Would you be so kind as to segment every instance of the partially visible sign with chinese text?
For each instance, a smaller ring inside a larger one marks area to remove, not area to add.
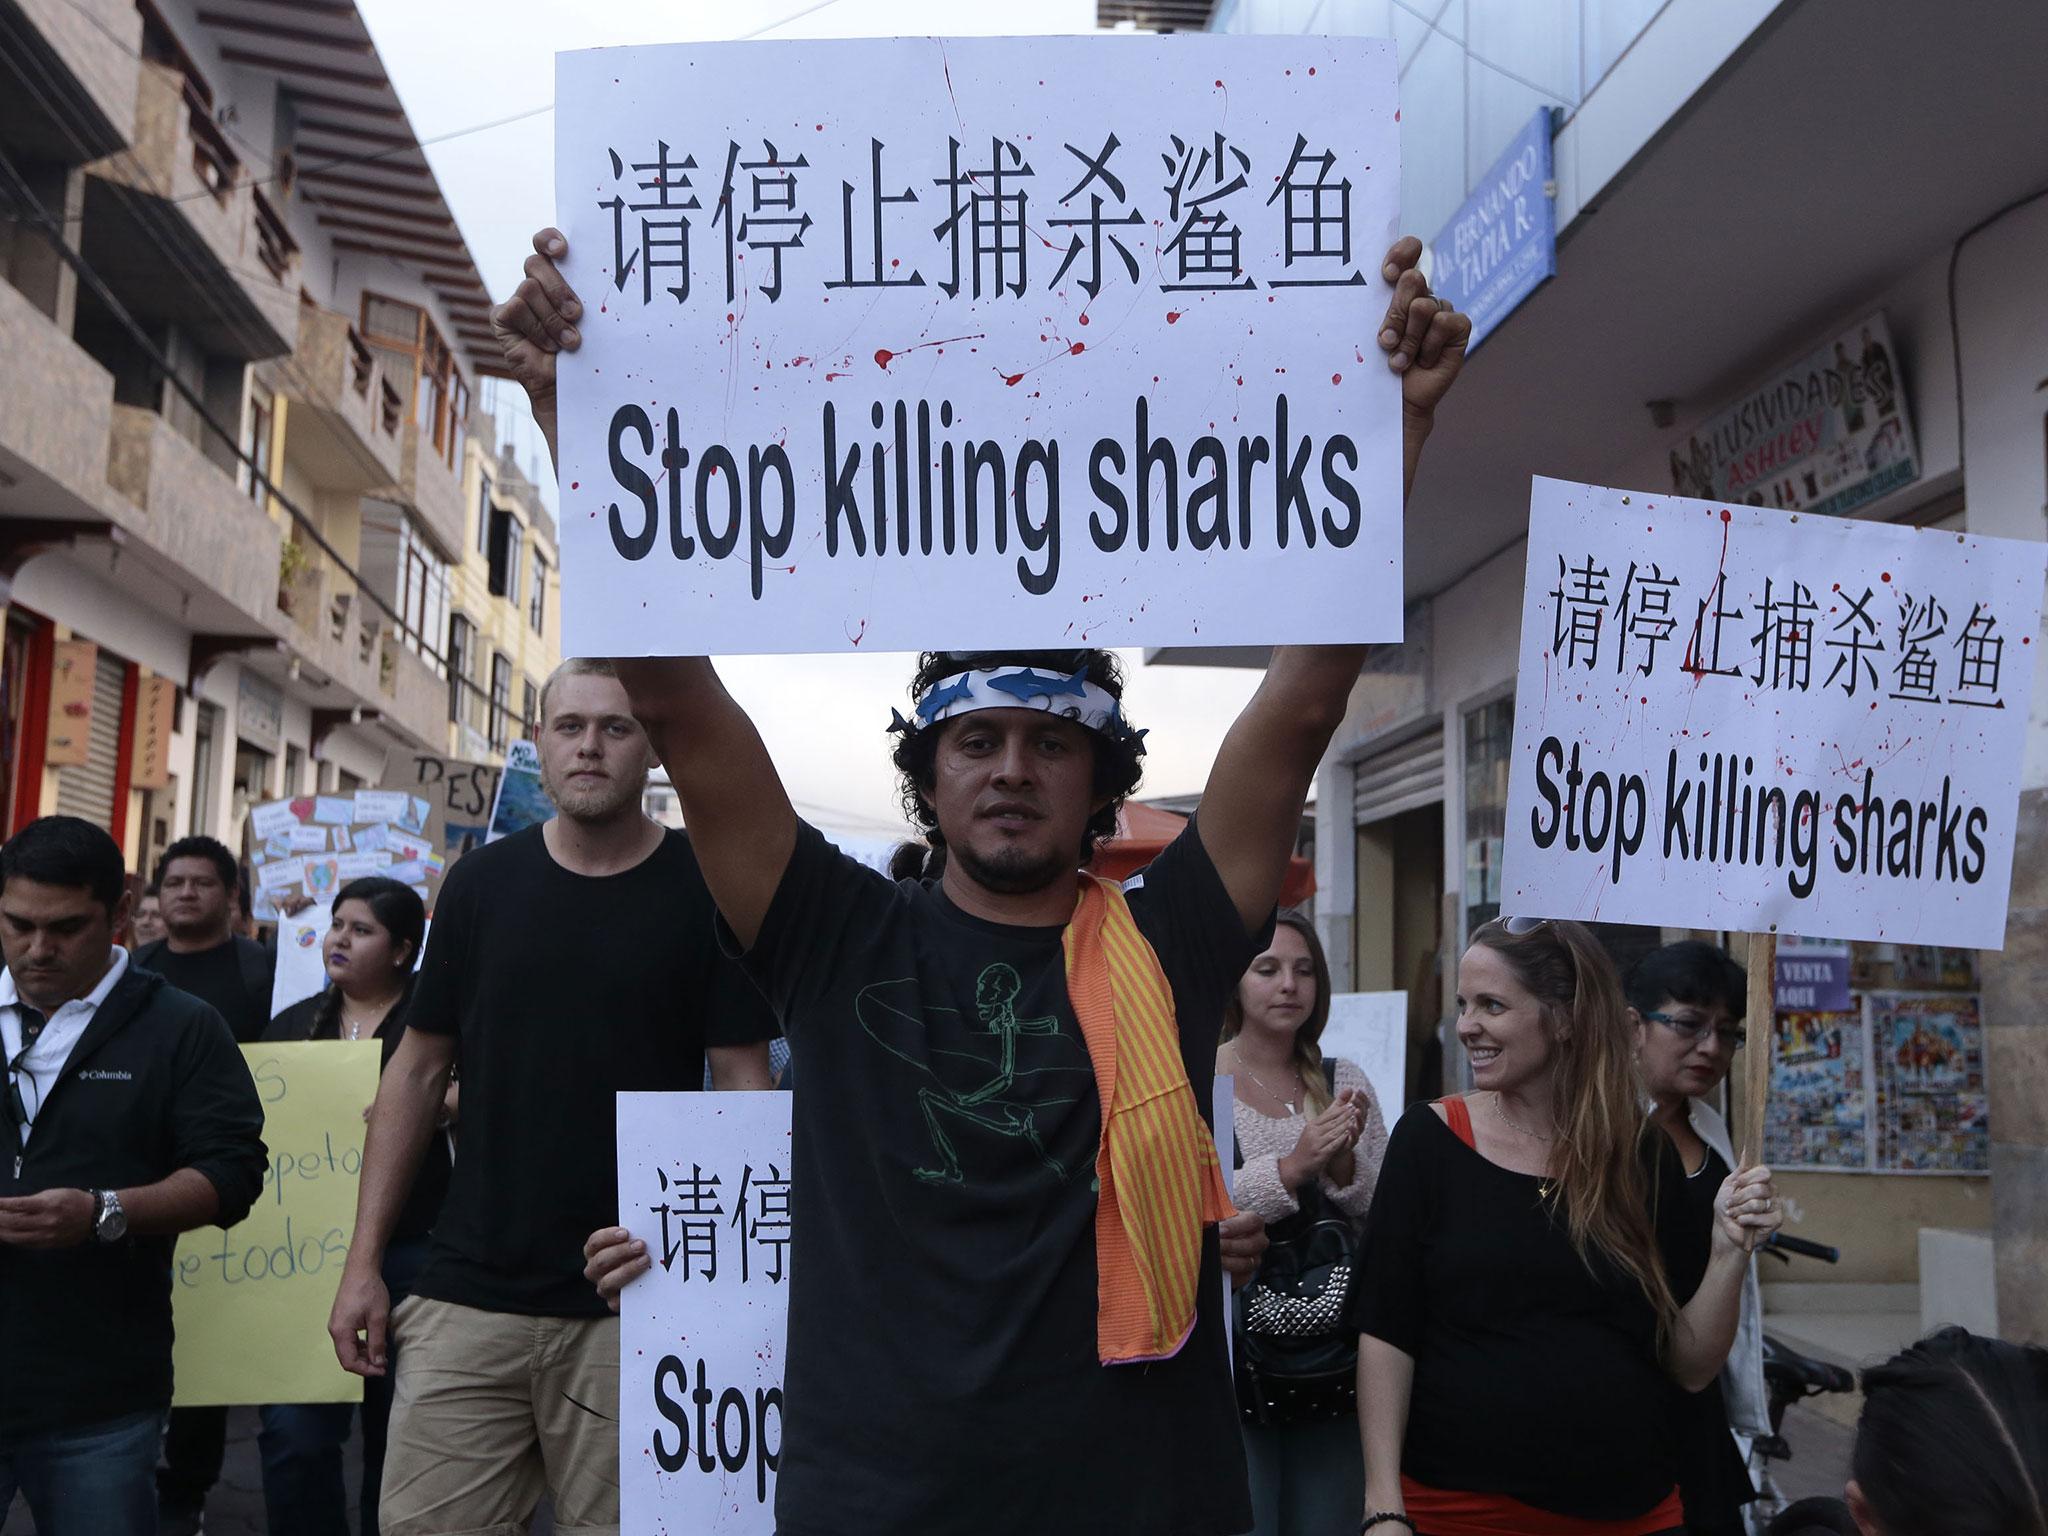
[[[1676,494],[1821,514],[1845,514],[1920,478],[1916,444],[1885,316],[1879,312],[1820,346],[1700,426],[1669,453],[1673,488]]]
[[[1544,282],[1556,275],[1556,227],[1551,108],[1537,110],[1437,236],[1432,248],[1431,286],[1469,316],[1473,327],[1467,351],[1475,350],[1490,332]]]
[[[1987,948],[2003,946],[2023,745],[2033,688],[2044,569],[2044,545],[1618,491],[1538,478],[1533,485],[1502,898],[1505,911],[1527,915]]]
[[[578,654],[829,651],[1032,644],[1204,645],[1400,639],[1400,390],[1374,338],[1390,297],[1380,261],[1395,232],[1399,171],[1394,56],[1389,43],[1347,38],[1171,37],[765,42],[595,50],[558,58],[557,203],[584,344],[561,362],[563,648]]]
[[[773,1092],[677,1093],[623,1092],[616,1098],[620,1222],[646,1245],[654,1265],[622,1293],[620,1341],[621,1529],[772,1534],[774,1476],[780,1459],[790,1237],[790,1094]]]

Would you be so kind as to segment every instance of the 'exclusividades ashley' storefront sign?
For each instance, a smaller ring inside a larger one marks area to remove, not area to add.
[[[1671,450],[1672,489],[1682,496],[1828,514],[1846,514],[1920,477],[1917,447],[1887,325],[1881,312],[1825,342],[1702,424]]]

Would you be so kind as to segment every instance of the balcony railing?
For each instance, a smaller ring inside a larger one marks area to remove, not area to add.
[[[376,374],[376,359],[354,326],[350,325],[345,336],[349,351],[350,386],[353,392],[368,400]],[[387,385],[391,406],[387,414],[386,430],[396,436],[396,392]]]
[[[299,249],[276,210],[260,191],[252,188],[252,201],[259,259],[267,270],[282,283],[293,268]]]
[[[187,108],[192,145],[192,165],[202,184],[224,206],[230,199],[239,175],[240,161],[214,118],[205,93],[191,77],[182,77],[182,97]]]

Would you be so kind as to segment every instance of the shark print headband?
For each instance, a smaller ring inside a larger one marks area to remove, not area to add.
[[[952,718],[988,709],[1038,709],[1061,716],[1111,739],[1129,742],[1142,754],[1144,732],[1132,730],[1122,718],[1120,703],[1111,693],[1087,679],[1086,667],[1067,675],[1021,665],[961,672],[937,680],[915,703],[912,720],[893,710],[890,731],[910,735]]]

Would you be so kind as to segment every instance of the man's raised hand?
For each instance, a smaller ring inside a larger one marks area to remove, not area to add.
[[[1471,334],[1471,320],[1431,292],[1419,266],[1423,243],[1414,236],[1403,237],[1387,251],[1382,274],[1395,290],[1377,338],[1383,351],[1389,354],[1389,367],[1401,375],[1404,410],[1417,416],[1430,418],[1462,366]]]
[[[581,343],[576,324],[583,312],[582,304],[556,267],[556,261],[567,253],[566,239],[551,226],[533,236],[534,253],[525,262],[525,276],[508,301],[492,310],[492,326],[508,368],[529,396],[534,416],[553,450],[556,424],[556,354],[575,350]]]

